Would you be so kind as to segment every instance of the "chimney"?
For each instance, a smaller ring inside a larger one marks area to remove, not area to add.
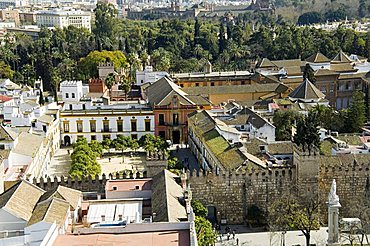
[[[187,187],[187,181],[186,183],[187,179],[187,176],[185,172],[184,172],[180,175],[181,181],[181,185],[184,191]]]
[[[212,65],[208,59],[204,66],[204,73],[208,74],[211,73],[212,73]]]

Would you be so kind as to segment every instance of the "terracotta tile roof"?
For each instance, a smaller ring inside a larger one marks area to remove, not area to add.
[[[164,77],[159,80],[153,84],[146,88],[146,92],[148,99],[149,103],[152,105],[167,105],[172,102],[172,100],[173,96],[177,95],[179,98],[180,103],[184,105],[194,105],[194,103],[187,98],[187,94],[177,85],[169,78],[168,77]]]
[[[330,59],[323,55],[322,53],[318,52],[314,54],[307,58],[305,61],[312,63],[323,63],[330,62]]]
[[[327,69],[318,69],[314,74],[315,76],[319,76],[334,75],[339,75],[339,73],[335,71]]]
[[[243,85],[221,86],[215,86],[211,87],[207,86],[197,87],[191,87],[183,88],[183,90],[189,94],[193,95],[197,95],[224,94],[233,94],[250,93],[267,92],[265,93],[273,92],[286,88],[286,91],[288,88],[285,84],[282,88],[283,83],[267,83],[265,84],[257,84]]]
[[[276,67],[276,65],[271,62],[268,58],[263,58],[261,62],[257,65],[257,67],[262,68]]]
[[[68,202],[62,199],[61,199],[54,197],[42,202],[39,202],[35,208],[31,217],[28,222],[28,226],[36,223],[42,221],[51,223],[56,222],[57,225],[62,226],[65,222],[68,216],[69,206],[70,206]]]
[[[330,64],[330,70],[338,72],[355,72],[359,70],[355,68],[349,63],[339,63],[337,64]]]
[[[181,186],[176,182],[175,178],[179,177],[167,170],[163,170],[163,171],[155,175],[152,180],[152,201],[151,199],[152,207],[152,212],[157,215],[152,219],[156,222],[176,222],[187,219],[187,215],[185,207],[179,202],[179,198],[183,197],[183,190]]]
[[[26,221],[30,219],[35,206],[40,198],[45,192],[45,191],[34,185],[25,180],[21,180],[4,193],[0,195],[0,207],[3,208],[10,213]]]
[[[18,136],[19,135],[10,128],[11,127],[6,127],[1,124],[0,125],[0,140],[3,141],[14,141]]]
[[[342,51],[341,51],[330,61],[333,63],[350,63],[353,61]]]
[[[82,195],[81,191],[80,191],[65,187],[66,186],[59,185],[57,188],[47,192],[40,198],[40,202],[51,198],[54,197],[60,198],[65,200],[66,201],[71,205],[72,209],[73,210],[77,209],[81,199],[82,199]]]
[[[6,102],[12,100],[12,98],[2,95],[0,95],[0,102]]]
[[[325,98],[325,95],[314,85],[307,79],[305,79],[294,91],[289,94],[289,97],[293,98],[302,99],[321,99]]]

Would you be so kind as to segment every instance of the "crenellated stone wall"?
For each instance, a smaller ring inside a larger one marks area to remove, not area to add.
[[[214,174],[216,173],[189,173],[188,178],[194,199],[201,201],[205,206],[213,206],[217,209],[219,219],[227,219],[228,223],[233,224],[240,224],[245,222],[248,206],[255,205],[266,211],[268,204],[279,198],[283,192],[289,191],[291,187],[296,187],[303,195],[307,192],[318,192],[321,207],[320,211],[323,223],[326,223],[326,202],[332,180],[336,178],[337,184],[337,191],[340,198],[342,206],[341,213],[344,216],[356,216],[351,214],[349,209],[350,203],[358,199],[364,198],[366,194],[370,194],[370,155],[363,156],[355,155],[350,156],[348,155],[343,156],[327,157],[320,156],[316,150],[310,153],[304,152],[295,147],[294,153],[293,166],[289,168],[271,168],[268,170],[262,170],[252,171],[245,173],[235,173],[237,172]]]
[[[194,199],[198,200],[207,206],[214,206],[219,214],[220,218],[226,218],[230,224],[240,224],[244,223],[247,213],[248,207],[254,204],[265,210],[269,202],[278,198],[284,190],[289,189],[290,184],[295,183],[295,173],[293,168],[278,168],[271,171],[257,171],[246,173],[239,173],[235,172],[215,174],[216,173],[208,173],[204,174],[188,173],[188,178]]]

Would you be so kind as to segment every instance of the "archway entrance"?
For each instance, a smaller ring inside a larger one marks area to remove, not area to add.
[[[217,214],[217,210],[215,206],[211,205],[209,205],[208,207],[207,205],[208,215],[207,213],[207,218],[212,224],[214,227],[217,223],[218,225]]]
[[[64,136],[64,145],[67,146],[71,145],[71,140],[70,136]]]

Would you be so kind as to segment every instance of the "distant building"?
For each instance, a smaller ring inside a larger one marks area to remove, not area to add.
[[[82,85],[82,81],[65,81],[61,83],[60,90],[64,104],[60,116],[61,140],[63,145],[69,145],[73,143],[80,137],[85,137],[88,141],[95,140],[101,142],[104,138],[114,139],[119,135],[131,136],[133,139],[137,139],[146,134],[154,134],[154,115],[152,109],[143,101],[123,101],[110,103],[109,97],[106,93],[98,92],[89,92],[89,87]],[[95,88],[95,82],[89,84],[94,89],[102,88],[100,84]]]
[[[20,23],[19,11],[17,10],[4,9],[0,10],[0,19],[5,22],[14,22],[14,23],[17,27]]]
[[[79,10],[61,10],[55,9],[57,10],[44,10],[36,12],[36,22],[39,27],[53,27],[64,28],[69,26],[73,26],[79,28],[85,28],[91,30],[91,12],[86,12]]]
[[[197,95],[189,95],[186,93],[168,77],[164,77],[145,89],[144,97],[153,109],[155,120],[155,134],[167,140],[171,140],[173,144],[185,143],[187,142],[188,132],[188,114],[198,109],[199,108],[210,109],[211,103],[204,97]]]
[[[151,83],[151,84],[164,77],[169,75],[167,72],[163,71],[153,71],[153,67],[151,66],[146,66],[144,70],[142,71],[136,71],[136,85],[140,86],[145,84],[147,83]]]

